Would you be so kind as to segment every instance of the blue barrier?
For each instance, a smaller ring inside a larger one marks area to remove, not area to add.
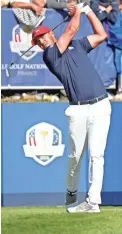
[[[66,166],[68,150],[68,136],[67,132],[68,128],[67,118],[65,117],[64,112],[68,105],[68,103],[26,103],[13,104],[2,104],[2,206],[40,205],[63,205],[65,200],[65,182]],[[102,197],[103,205],[122,205],[122,103],[112,103],[112,117],[107,146],[105,153],[105,170],[103,187],[102,192]],[[82,161],[81,170],[79,192],[79,201],[83,200],[88,189],[87,173],[88,171],[88,155],[87,148]]]
[[[8,89],[13,88],[58,88],[63,88],[62,84],[58,80],[55,76],[50,73],[43,61],[42,56],[42,51],[37,46],[35,47],[15,64],[11,68],[11,77],[12,78],[8,79],[5,74],[5,70],[6,66],[16,59],[26,50],[30,47],[31,43],[32,32],[26,33],[23,29],[23,27],[18,24],[16,19],[11,9],[2,9],[2,22],[1,29],[2,39],[1,37],[2,45],[1,49],[2,51],[2,57],[1,55],[2,67],[1,65],[2,71],[1,75],[2,79],[2,88]],[[89,54],[89,58],[94,65],[104,83],[105,87],[111,85],[116,78],[117,72],[116,74],[116,69],[114,63],[114,55],[112,49],[108,47],[106,42],[104,42],[100,45]],[[46,10],[46,17],[42,24],[48,26],[52,28],[57,24],[61,22],[67,14],[65,11],[57,11],[53,10]],[[74,39],[79,39],[84,36],[90,35],[93,31],[91,26],[86,16],[82,15],[80,28]],[[56,37],[59,37],[63,31],[68,21],[64,23],[59,27],[55,31]],[[26,31],[28,29],[25,27]]]

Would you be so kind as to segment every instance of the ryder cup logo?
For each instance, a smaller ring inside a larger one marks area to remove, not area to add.
[[[43,122],[38,124],[37,124],[29,129],[26,134],[26,145],[23,146],[26,158],[27,157],[33,158],[36,162],[37,162],[42,165],[45,166],[53,161],[55,158],[63,156],[65,145],[62,144],[62,134],[60,130],[54,126],[50,124]]]
[[[15,26],[12,31],[12,41],[10,41],[10,47],[12,52],[17,53],[21,56],[22,54],[23,53],[32,46],[31,44],[32,34],[32,30],[31,32],[29,28],[28,30],[28,26],[26,26],[25,25],[24,30],[21,28],[19,24]],[[34,46],[33,48],[24,55],[23,54],[23,59],[25,59],[27,61],[33,58],[37,53],[42,52],[42,49],[37,46]]]

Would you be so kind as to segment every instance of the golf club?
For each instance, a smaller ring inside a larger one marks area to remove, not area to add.
[[[5,70],[6,76],[9,77],[10,77],[10,73],[9,68],[13,65],[22,57],[24,56],[22,55],[24,55],[34,47],[36,45],[33,45],[27,49],[24,53],[13,62],[10,63]],[[62,22],[61,22],[52,29],[51,31],[53,31],[58,27],[70,17],[68,16],[66,16]]]

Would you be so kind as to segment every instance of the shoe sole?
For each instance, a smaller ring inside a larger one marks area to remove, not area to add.
[[[68,214],[69,213],[100,213],[100,210],[93,210],[79,211],[72,211],[66,210]]]
[[[85,211],[88,213],[100,213],[100,210],[88,210],[90,211]]]

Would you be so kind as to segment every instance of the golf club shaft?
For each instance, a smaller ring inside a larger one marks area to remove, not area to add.
[[[56,26],[51,30],[53,31],[58,27],[70,17],[68,16],[66,16],[62,22],[61,22]]]
[[[32,46],[28,48],[28,50],[27,50],[18,58],[7,67],[9,68],[10,67],[16,62],[25,54],[29,51],[30,51],[30,49],[34,47],[35,46]]]

